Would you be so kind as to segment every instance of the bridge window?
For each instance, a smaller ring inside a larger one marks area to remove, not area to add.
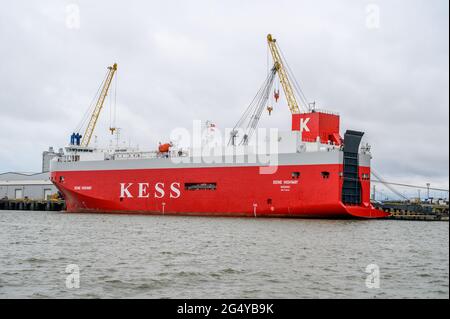
[[[185,190],[216,190],[217,186],[217,184],[215,183],[185,183],[184,186],[185,186]]]

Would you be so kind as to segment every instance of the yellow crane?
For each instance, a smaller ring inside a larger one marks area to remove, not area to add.
[[[108,72],[107,76],[105,80],[95,107],[92,113],[84,135],[83,134],[80,146],[87,147],[89,144],[91,139],[97,122],[102,108],[105,100],[114,75],[117,69],[117,63],[112,64],[114,65],[108,67]]]
[[[299,114],[300,110],[294,90],[295,89],[301,102],[307,106],[307,100],[295,79],[276,41],[271,34],[267,34],[267,41],[274,63],[261,87],[239,120],[235,125],[230,134],[228,145],[247,145],[256,129],[262,114],[263,109],[269,99],[270,93],[277,73],[287,100],[288,106],[292,114]],[[275,102],[279,97],[279,91],[275,89],[274,94]],[[267,108],[269,115],[273,112],[273,107],[269,105]],[[291,81],[293,81],[294,87],[292,86]]]
[[[268,34],[267,37],[268,44],[272,57],[274,61],[274,66],[276,69],[286,97],[289,108],[292,114],[296,114],[300,113],[300,112],[296,98],[287,73],[285,69],[283,64],[283,60],[280,54],[279,50],[277,46],[276,39],[273,38],[271,34]]]

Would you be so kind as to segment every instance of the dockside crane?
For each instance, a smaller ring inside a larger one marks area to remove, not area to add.
[[[277,45],[276,41],[271,34],[267,34],[267,40],[268,44],[277,72],[279,79],[281,83],[287,100],[288,106],[292,114],[296,114],[300,113],[300,112],[296,98],[286,70],[284,65],[283,60]]]
[[[271,89],[275,80],[277,74],[287,100],[288,106],[292,114],[299,114],[300,110],[295,93],[298,95],[303,104],[308,105],[307,100],[290,70],[280,49],[276,41],[271,34],[267,34],[267,41],[274,63],[266,79],[256,95],[244,113],[234,127],[232,131],[228,145],[247,145],[257,127],[262,114],[263,109],[266,105],[269,99]],[[275,102],[279,97],[279,92],[275,89],[274,94]],[[273,106],[266,106],[270,116],[273,110]],[[238,135],[242,135],[238,141]]]
[[[83,135],[79,134],[81,132],[73,133],[71,137],[71,145],[78,145],[82,147],[88,147],[90,142],[98,120],[100,114],[102,109],[115,73],[116,73],[117,69],[117,63],[112,64],[114,65],[108,67],[107,75],[104,81],[99,95],[87,126],[85,131]],[[113,132],[112,128],[109,129]]]

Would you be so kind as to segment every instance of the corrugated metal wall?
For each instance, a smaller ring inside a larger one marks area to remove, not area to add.
[[[28,174],[14,173],[4,173],[0,175],[0,198],[16,199],[16,195],[21,195],[23,199],[26,197],[30,199],[37,200],[45,199],[44,196],[56,193],[57,191],[56,187],[49,182],[49,173]]]

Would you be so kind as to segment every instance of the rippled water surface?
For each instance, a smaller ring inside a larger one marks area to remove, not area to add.
[[[449,222],[374,221],[225,218],[71,214],[52,212],[0,211],[0,298],[9,298],[254,298],[449,298]],[[380,272],[380,288],[366,288],[366,269],[368,264],[378,264]],[[66,288],[66,266],[76,263],[80,270],[80,288]]]

